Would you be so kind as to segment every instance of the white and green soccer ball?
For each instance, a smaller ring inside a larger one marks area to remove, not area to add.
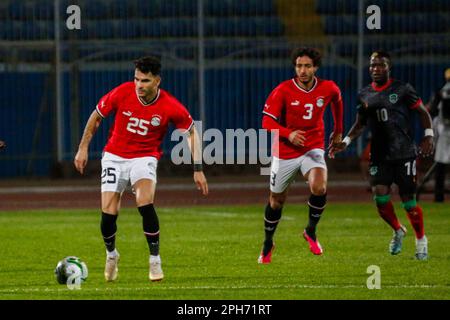
[[[88,277],[88,269],[86,263],[79,258],[75,256],[69,256],[58,262],[54,272],[56,279],[59,284],[66,284],[69,289],[79,289],[82,283],[86,281]]]

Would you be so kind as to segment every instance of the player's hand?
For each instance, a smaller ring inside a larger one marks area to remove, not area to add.
[[[333,131],[330,135],[328,149],[329,149],[334,145],[338,144],[342,142],[342,133],[336,134]]]
[[[203,195],[208,195],[208,186],[206,178],[203,172],[204,171],[195,171],[194,174],[194,181],[196,185],[198,190],[201,190]]]
[[[288,138],[290,142],[296,146],[304,146],[304,143],[306,139],[304,135],[306,131],[296,130],[292,132],[291,132]]]
[[[0,149],[2,149],[6,147],[6,143],[5,142],[0,140]]]
[[[87,149],[79,149],[74,159],[74,163],[76,170],[82,174],[84,173],[84,170],[87,164],[88,158],[88,153]]]
[[[434,143],[433,137],[431,136],[425,136],[422,140],[422,141],[419,148],[419,154],[424,157],[427,157],[431,155],[433,151]]]
[[[333,144],[329,146],[328,150],[328,154],[329,158],[334,159],[336,154],[343,151],[347,148],[347,144],[343,142],[338,143],[334,144]]]

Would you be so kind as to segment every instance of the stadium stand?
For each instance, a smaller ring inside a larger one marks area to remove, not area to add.
[[[287,59],[292,46],[308,44],[319,47],[325,54],[324,66],[319,71],[320,76],[333,79],[340,85],[347,105],[353,106],[355,102],[358,37],[358,0],[203,0],[206,120],[207,126],[223,130],[227,128],[260,128],[260,110],[267,95],[280,79],[292,77],[292,69]],[[90,112],[100,96],[117,84],[130,79],[129,62],[138,56],[150,53],[161,55],[165,66],[164,86],[188,106],[195,117],[199,118],[198,79],[198,1],[192,0],[60,0],[64,94],[65,122],[67,129],[65,140],[65,160],[71,160],[74,145]],[[0,6],[0,98],[4,103],[0,105],[0,137],[14,128],[23,128],[22,136],[27,136],[20,150],[9,147],[9,158],[2,158],[11,165],[10,169],[0,166],[0,175],[48,174],[49,167],[46,163],[54,157],[52,132],[54,121],[52,115],[54,86],[52,82],[54,61],[54,0],[1,0]],[[363,55],[367,56],[373,50],[381,48],[392,52],[396,58],[396,75],[413,83],[425,100],[440,83],[439,78],[434,76],[447,66],[450,49],[450,0],[395,0],[373,0],[369,3],[377,5],[382,9],[382,30],[364,30]],[[82,14],[82,30],[68,30],[65,26],[66,8],[73,3],[80,6]],[[21,82],[39,82],[34,86],[39,93],[32,103],[26,99],[17,99],[11,94]],[[105,128],[93,144],[94,154],[98,157],[108,132]],[[32,118],[37,120],[27,127],[22,126],[29,108],[33,109]],[[353,109],[345,113],[346,128],[352,121],[355,113]],[[326,123],[331,123],[331,114],[326,114]],[[355,155],[355,149],[351,149],[346,155]],[[169,143],[165,141],[164,148],[168,149]]]

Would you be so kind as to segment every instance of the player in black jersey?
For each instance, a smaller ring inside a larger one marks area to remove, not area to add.
[[[369,171],[374,198],[380,215],[394,230],[394,235],[389,247],[390,253],[394,255],[400,253],[402,246],[402,241],[406,233],[406,229],[397,218],[390,197],[390,188],[393,183],[397,184],[403,207],[406,211],[416,236],[416,259],[425,261],[428,257],[427,239],[424,233],[422,208],[416,203],[416,158],[418,153],[424,156],[429,156],[433,150],[433,137],[432,120],[427,110],[411,85],[394,79],[390,78],[391,59],[388,53],[379,51],[373,53],[370,58],[369,71],[373,82],[359,92],[358,100],[359,100],[358,110],[355,122],[342,143],[330,147],[329,152],[330,157],[346,148],[352,140],[359,136],[364,130],[367,125],[371,131],[372,137]],[[415,144],[412,125],[414,112],[418,114],[425,131],[422,141],[418,150]]]

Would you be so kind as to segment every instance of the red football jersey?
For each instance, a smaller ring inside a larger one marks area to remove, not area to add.
[[[273,155],[283,159],[289,159],[298,157],[315,148],[319,148],[324,149],[325,137],[325,131],[323,117],[325,109],[331,101],[334,120],[334,132],[337,134],[343,132],[343,104],[339,87],[332,81],[315,78],[313,87],[308,91],[300,87],[294,78],[283,82],[274,89],[269,96],[264,107],[263,128],[270,130],[279,129],[279,135],[275,140],[273,148]],[[295,146],[288,139],[290,133],[296,130],[304,130],[306,140],[303,146]]]
[[[104,118],[115,112],[115,118],[104,151],[111,153],[124,158],[134,158],[150,156],[160,159],[162,155],[161,144],[166,133],[170,122],[174,124],[177,129],[189,130],[193,124],[193,120],[186,108],[174,97],[164,90],[159,89],[156,98],[147,104],[143,103],[138,97],[135,88],[134,82],[127,82],[117,87],[101,98],[96,107],[97,112]]]

